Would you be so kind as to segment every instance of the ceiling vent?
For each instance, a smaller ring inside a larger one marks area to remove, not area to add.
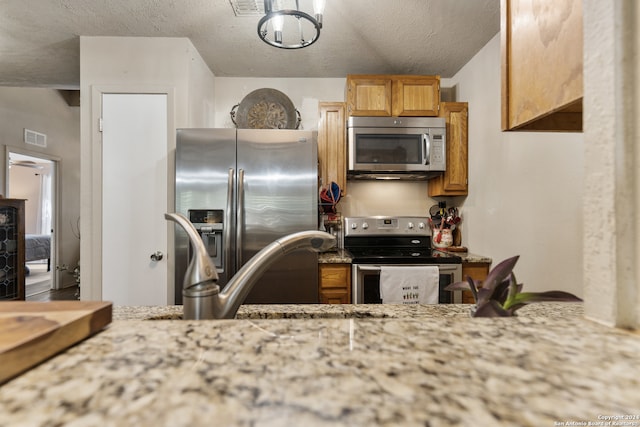
[[[237,17],[257,16],[261,16],[265,14],[264,9],[264,0],[230,0],[234,12]]]
[[[47,144],[46,140],[47,138],[46,134],[44,134],[30,130],[24,128],[24,143],[34,145],[41,147],[46,148]]]

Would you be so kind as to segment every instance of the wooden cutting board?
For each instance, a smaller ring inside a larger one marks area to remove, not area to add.
[[[9,302],[0,302],[0,384],[27,370],[76,343],[100,331],[112,321],[112,303],[91,301],[61,301],[39,302],[11,301]]]

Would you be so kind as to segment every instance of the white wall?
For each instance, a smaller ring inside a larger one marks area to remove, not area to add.
[[[462,242],[473,251],[493,258],[494,264],[513,255],[521,255],[515,270],[517,278],[528,291],[563,290],[582,296],[582,237],[583,151],[584,137],[582,133],[534,133],[501,131],[500,35],[498,34],[448,82],[457,86],[457,100],[469,102],[469,194],[462,206]]]
[[[22,150],[59,158],[59,201],[60,205],[59,230],[57,230],[58,246],[58,265],[66,264],[72,269],[77,265],[80,255],[80,243],[75,234],[78,219],[80,215],[80,108],[69,106],[56,89],[39,88],[0,87],[0,188],[5,189],[5,146],[10,146]],[[47,147],[43,148],[23,143],[24,128],[47,134]],[[75,284],[75,280],[71,274],[59,274],[59,286],[63,287]]]

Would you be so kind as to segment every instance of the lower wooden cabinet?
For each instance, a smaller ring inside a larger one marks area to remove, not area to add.
[[[351,304],[352,299],[351,294],[351,264],[329,264],[319,264],[319,297],[320,303],[327,304]]]
[[[490,263],[462,263],[462,279],[466,281],[467,276],[470,276],[475,282],[480,281],[484,281],[488,275],[490,267]],[[462,298],[462,303],[467,304],[474,304],[475,302],[471,291],[463,291]]]

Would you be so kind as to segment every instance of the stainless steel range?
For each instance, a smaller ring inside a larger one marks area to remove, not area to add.
[[[461,303],[461,292],[444,291],[444,287],[451,283],[462,280],[460,257],[444,252],[433,250],[431,246],[431,233],[427,217],[385,216],[374,216],[372,217],[355,217],[345,218],[344,237],[344,247],[352,254],[352,288],[353,302],[358,304],[367,303],[381,303],[380,290],[380,273],[382,266],[437,266],[439,271],[439,293],[438,300],[440,304]]]

